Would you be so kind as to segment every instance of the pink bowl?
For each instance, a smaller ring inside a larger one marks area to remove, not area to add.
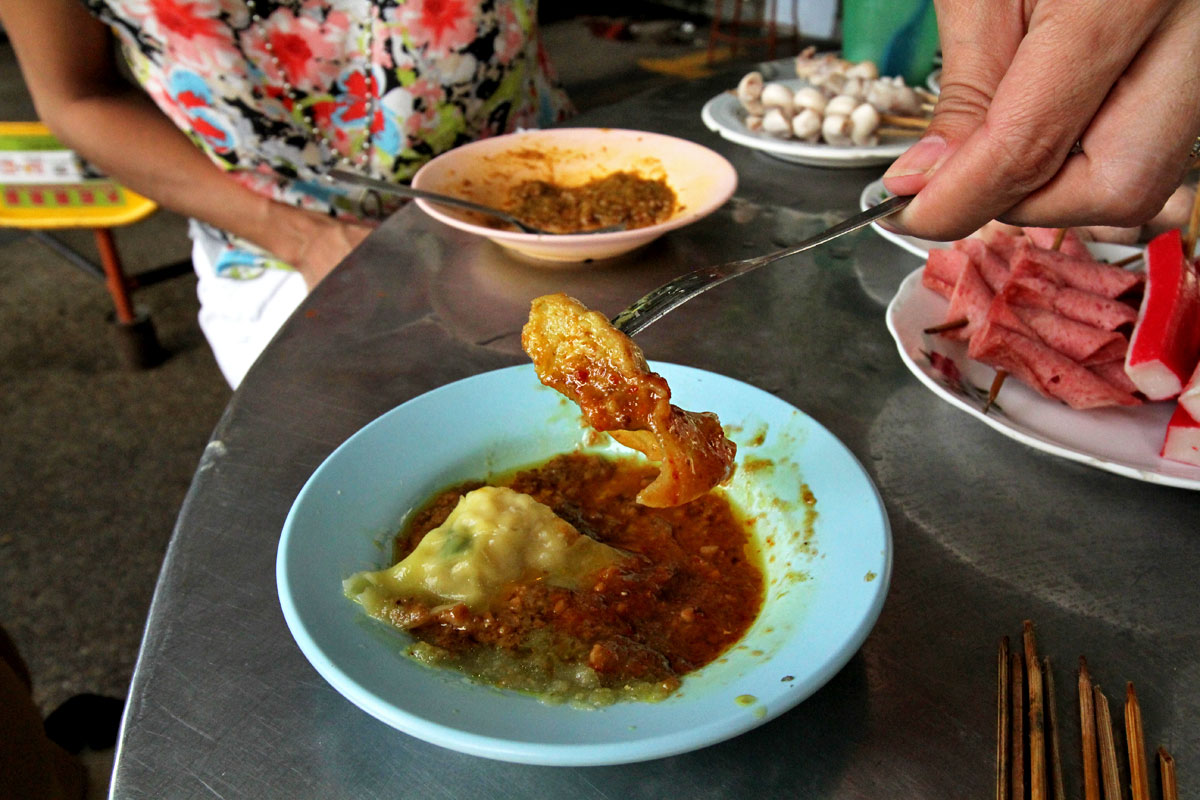
[[[565,128],[527,131],[485,139],[450,150],[427,163],[413,176],[412,187],[460,197],[500,208],[511,186],[527,180],[545,180],[569,187],[619,171],[632,171],[648,179],[664,178],[677,195],[677,210],[664,223],[612,233],[557,235],[538,235],[490,227],[470,212],[422,200],[415,201],[422,210],[450,226],[485,237],[514,252],[546,263],[562,265],[615,257],[650,243],[666,232],[691,224],[716,210],[733,194],[737,185],[736,171],[725,158],[705,147],[683,139],[643,131],[597,128]]]

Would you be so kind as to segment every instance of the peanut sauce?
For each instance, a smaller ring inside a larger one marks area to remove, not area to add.
[[[512,187],[503,205],[504,209],[526,223],[556,233],[572,233],[621,224],[627,229],[646,227],[666,220],[673,214],[676,206],[676,194],[662,178],[652,180],[622,170],[577,186],[567,187],[540,180],[527,180]]]
[[[746,528],[722,493],[709,493],[684,505],[654,509],[634,502],[637,494],[654,478],[655,468],[636,461],[572,452],[494,483],[529,495],[549,507],[583,534],[628,553],[630,557],[597,573],[588,587],[572,591],[538,582],[510,586],[485,613],[474,613],[461,604],[432,610],[413,600],[398,601],[388,620],[408,630],[426,645],[417,656],[436,663],[456,667],[485,682],[587,705],[598,705],[622,699],[660,700],[679,686],[681,677],[713,661],[742,637],[761,609],[765,582]],[[415,515],[395,541],[395,561],[407,556],[425,534],[442,523],[464,493],[482,484],[470,483],[443,490]]]

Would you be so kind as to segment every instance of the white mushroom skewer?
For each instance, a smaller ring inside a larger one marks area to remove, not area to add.
[[[852,78],[858,77],[871,82],[879,77],[878,67],[873,61],[865,60],[852,65],[846,69],[846,76]]]
[[[752,115],[762,116],[764,110],[760,99],[764,88],[764,80],[761,72],[753,71],[744,76],[737,86],[736,95],[740,103],[746,111]]]
[[[791,114],[785,114],[781,108],[768,108],[762,119],[762,130],[767,134],[781,138],[788,138],[792,132]]]
[[[760,99],[763,106],[768,109],[777,108],[781,110],[785,116],[790,118],[793,113],[794,94],[792,90],[780,83],[768,83],[763,88]]]
[[[821,132],[823,140],[828,144],[835,146],[847,146],[853,144],[850,136],[852,129],[852,124],[849,116],[840,114],[829,114],[823,120]]]
[[[822,115],[816,110],[812,108],[803,108],[792,118],[792,133],[798,139],[808,142],[815,142],[819,140],[822,128]]]
[[[859,146],[873,146],[879,143],[876,133],[880,124],[880,116],[877,110],[869,103],[862,103],[852,111],[849,117],[851,125],[849,136],[853,144]]]
[[[837,95],[828,101],[824,112],[826,116],[848,116],[863,101],[854,97],[847,95]]]
[[[828,54],[818,58],[811,47],[796,58],[796,72],[809,84],[794,91],[782,82],[766,82],[762,73],[755,70],[746,74],[738,84],[735,95],[746,112],[746,129],[785,139],[792,138],[808,142],[822,141],[835,146],[876,146],[881,135],[906,136],[906,128],[917,129],[928,116],[923,110],[921,96],[900,77],[878,77],[878,67],[871,61],[852,63]],[[900,126],[897,130],[881,127],[884,122]]]
[[[793,97],[793,105],[795,110],[810,109],[820,115],[824,115],[828,100],[822,91],[816,87],[806,86],[797,90]]]

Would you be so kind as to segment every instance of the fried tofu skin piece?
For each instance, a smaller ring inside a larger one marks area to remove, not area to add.
[[[671,392],[664,378],[650,370],[641,349],[627,336],[616,330],[602,314],[590,310],[569,296],[559,293],[536,298],[522,333],[522,347],[531,358],[540,381],[578,403],[587,422],[596,430],[608,432],[621,444],[639,451],[661,466],[658,477],[638,494],[637,502],[650,507],[680,506],[708,492],[731,475],[737,446],[726,437],[715,413],[685,411],[670,403]]]

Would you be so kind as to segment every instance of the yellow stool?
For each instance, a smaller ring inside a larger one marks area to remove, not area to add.
[[[165,356],[148,315],[135,311],[131,297],[132,290],[190,271],[190,263],[185,261],[160,267],[131,276],[124,272],[111,229],[141,221],[157,210],[157,204],[106,178],[88,177],[79,158],[54,137],[43,124],[36,122],[0,122],[0,227],[24,229],[87,274],[104,281],[112,299],[122,357],[131,367],[151,367]],[[75,251],[49,233],[52,229],[93,229],[100,265]]]

